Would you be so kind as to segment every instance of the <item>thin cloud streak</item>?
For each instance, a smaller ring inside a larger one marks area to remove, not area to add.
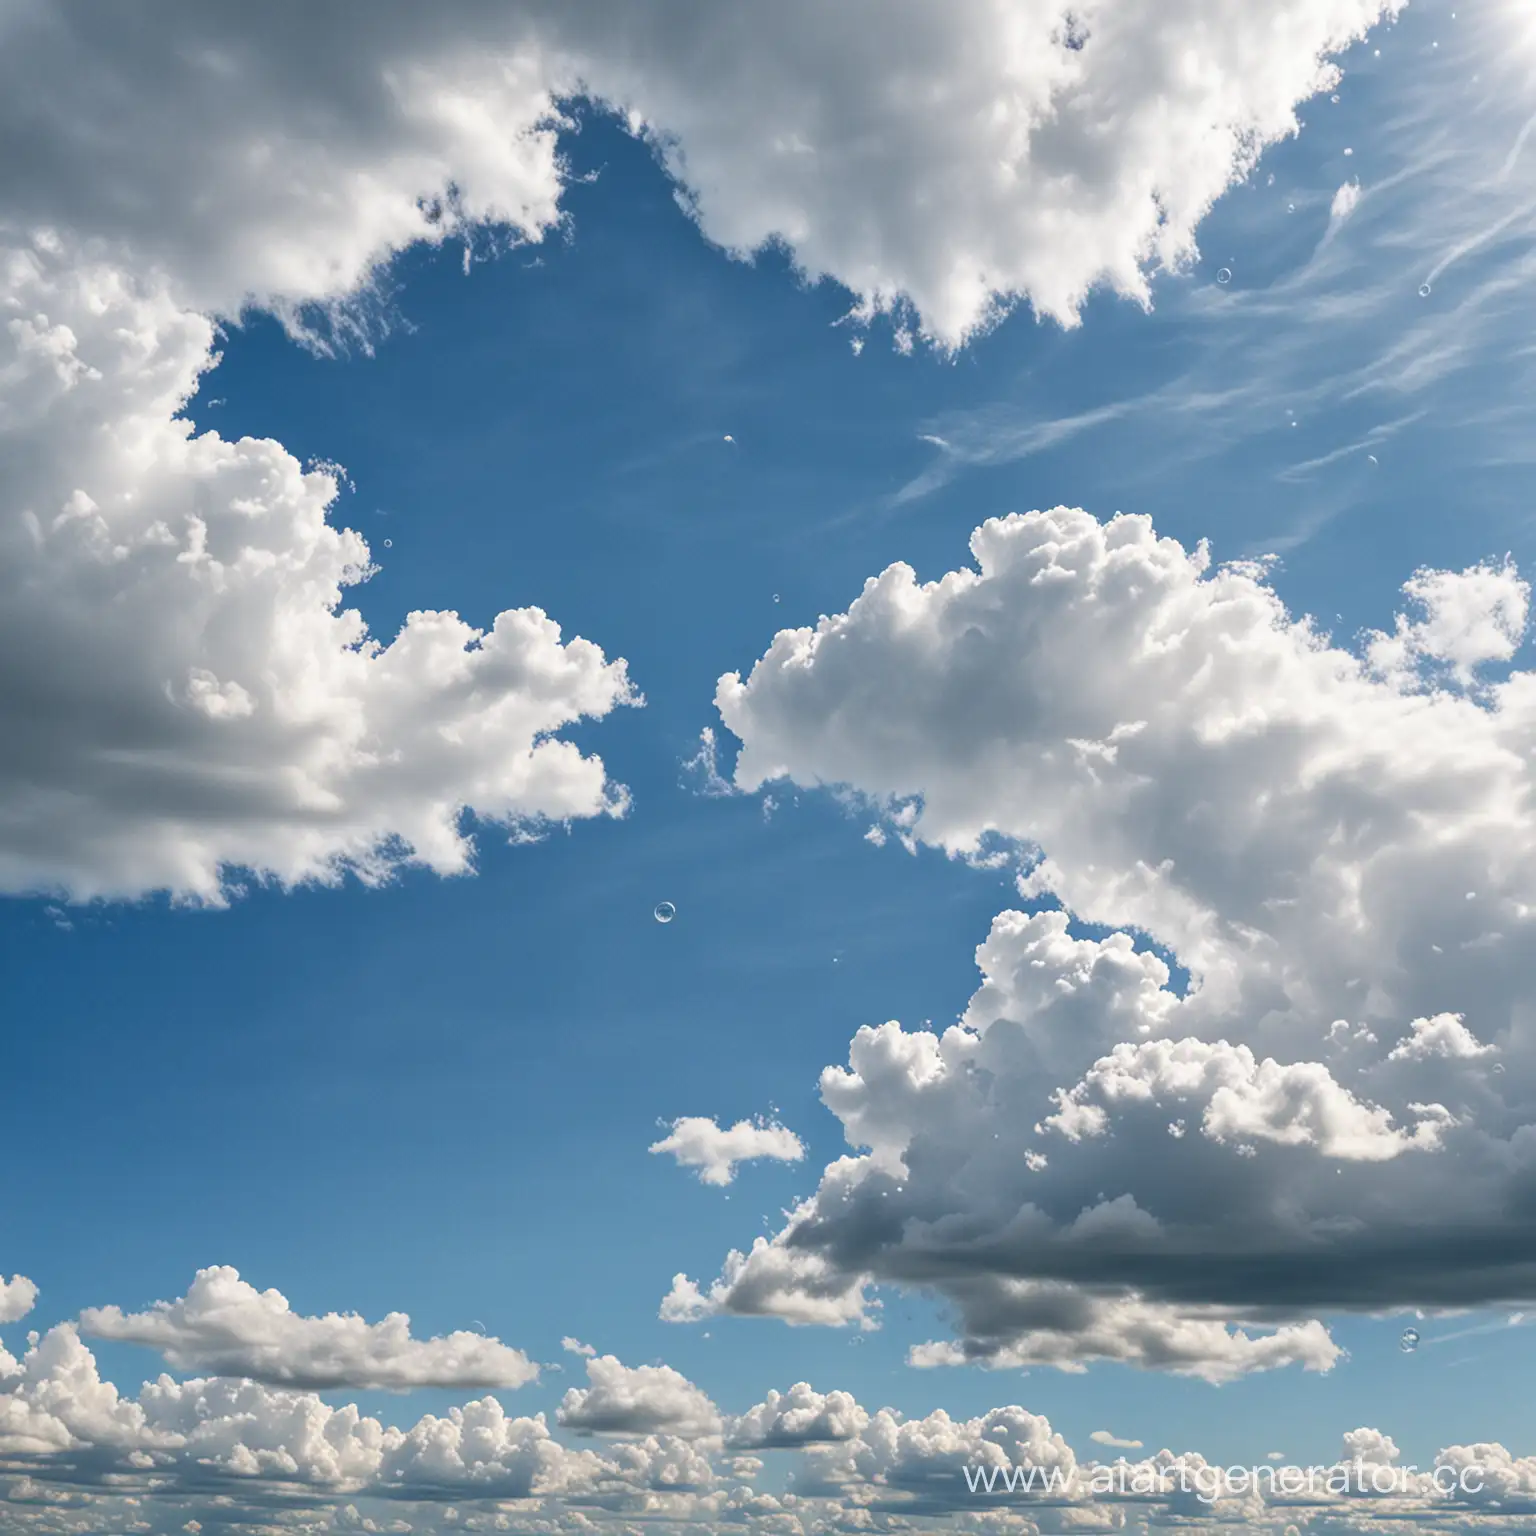
[[[1536,426],[1527,315],[1536,271],[1536,162],[1522,153],[1536,127],[1536,88],[1523,80],[1487,89],[1501,43],[1496,21],[1465,22],[1454,43],[1431,54],[1399,53],[1385,108],[1352,158],[1358,194],[1327,193],[1330,216],[1310,255],[1270,285],[1246,290],[1164,279],[1150,325],[1174,332],[1188,360],[1164,383],[1059,416],[1029,417],[1022,402],[947,415],[922,423],[922,433],[940,449],[937,460],[893,494],[893,507],[936,493],[965,471],[1017,462],[1134,422],[1153,442],[1138,447],[1139,473],[1148,481],[1218,457],[1236,445],[1281,437],[1290,420],[1310,425],[1326,415],[1338,442],[1271,473],[1279,482],[1295,482],[1413,428],[1456,433],[1463,458],[1487,466],[1530,463]],[[1284,212],[1284,193],[1253,189],[1269,206],[1251,213],[1237,239],[1260,251],[1285,238],[1289,220],[1308,217],[1302,197],[1291,194],[1297,212]],[[1354,501],[1341,488],[1263,543],[1276,551],[1302,544]],[[1300,147],[1331,148],[1322,133],[1306,129]]]

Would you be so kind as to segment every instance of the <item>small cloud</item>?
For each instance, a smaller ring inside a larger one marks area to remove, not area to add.
[[[794,1162],[804,1159],[806,1147],[792,1131],[777,1122],[741,1120],[727,1129],[720,1127],[712,1117],[682,1117],[672,1122],[669,1135],[648,1148],[652,1154],[672,1154],[680,1165],[698,1169],[700,1182],[723,1187],[733,1181],[737,1163],[760,1159]]]
[[[584,1343],[573,1337],[567,1336],[561,1340],[562,1348],[569,1353],[589,1358],[595,1358],[598,1352],[594,1347]]]
[[[1335,193],[1330,208],[1330,222],[1335,225],[1340,224],[1352,214],[1360,201],[1361,189],[1358,180],[1352,180],[1341,185]]]
[[[1118,1438],[1107,1430],[1100,1429],[1092,1432],[1089,1438],[1095,1443],[1110,1447],[1125,1449],[1143,1449],[1143,1442],[1139,1440]]]
[[[697,794],[714,798],[729,796],[738,793],[733,785],[719,770],[718,743],[713,728],[706,726],[700,732],[698,752],[682,764],[685,774],[693,775],[698,782]]]

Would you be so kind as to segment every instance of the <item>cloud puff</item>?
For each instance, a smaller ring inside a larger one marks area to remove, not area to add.
[[[1333,198],[1330,207],[1330,229],[1335,228],[1350,216],[1358,205],[1361,194],[1360,184],[1356,179],[1340,185]]]
[[[1399,676],[1427,665],[1444,667],[1462,686],[1470,686],[1478,669],[1488,663],[1509,661],[1523,642],[1528,623],[1530,588],[1509,559],[1501,565],[1482,564],[1461,572],[1420,570],[1403,588],[1420,617],[1398,616],[1393,634],[1373,634],[1367,655],[1382,672]]]
[[[724,1129],[711,1117],[683,1117],[673,1121],[668,1135],[650,1146],[651,1154],[671,1154],[681,1166],[697,1168],[700,1182],[723,1187],[733,1181],[738,1163],[759,1159],[793,1162],[803,1160],[806,1150],[797,1135],[776,1122],[742,1120]]]
[[[821,1395],[807,1383],[799,1382],[786,1393],[770,1391],[764,1400],[730,1423],[727,1439],[731,1447],[754,1449],[801,1447],[814,1444],[852,1440],[868,1425],[869,1416],[849,1393],[837,1391]]]
[[[87,1309],[80,1317],[81,1329],[96,1337],[157,1348],[174,1369],[241,1377],[269,1384],[313,1388],[519,1387],[538,1378],[538,1367],[521,1352],[478,1332],[464,1331],[424,1340],[411,1337],[408,1316],[397,1312],[372,1325],[356,1314],[299,1315],[291,1311],[286,1298],[274,1289],[259,1292],[229,1266],[200,1269],[185,1298],[156,1304],[144,1313],[125,1313],[116,1306]]]
[[[1139,1449],[1143,1448],[1143,1442],[1139,1440],[1117,1438],[1110,1431],[1101,1429],[1091,1432],[1089,1439],[1095,1443],[1115,1448],[1128,1449]]]
[[[1490,1054],[1495,1048],[1481,1044],[1457,1014],[1443,1013],[1431,1018],[1419,1018],[1411,1022],[1411,1033],[1400,1041],[1388,1054],[1388,1061],[1426,1060],[1433,1057],[1471,1059]]]
[[[564,1427],[585,1434],[637,1435],[666,1434],[686,1438],[718,1436],[722,1423],[717,1409],[705,1393],[672,1368],[662,1365],[627,1367],[613,1355],[587,1359],[588,1389],[572,1388],[563,1396],[556,1419]]]
[[[1256,565],[1223,566],[1156,535],[1147,520],[1060,509],[990,521],[972,537],[977,566],[922,585],[899,564],[871,580],[847,612],[780,635],[748,679],[722,678],[717,704],[740,742],[737,787],[751,791],[776,778],[853,787],[908,843],[1020,860],[1019,891],[1037,910],[1000,913],[976,954],[982,983],[952,1029],[863,1028],[820,1086],[856,1154],[836,1161],[780,1233],[728,1257],[715,1283],[676,1279],[664,1314],[679,1319],[721,1309],[838,1324],[865,1318],[869,1283],[934,1288],[957,1303],[960,1337],[919,1347],[920,1363],[1127,1360],[1212,1378],[1290,1361],[1324,1370],[1339,1353],[1311,1312],[1518,1300],[1536,1284],[1536,1232],[1522,1214],[1536,1156],[1522,1107],[1536,1073],[1525,1017],[1536,961],[1536,823],[1531,773],[1536,677],[1480,683],[1477,664],[1510,659],[1522,620],[1517,575],[1479,567],[1453,581],[1420,571],[1406,592],[1426,612],[1412,667],[1343,651],[1285,609]],[[1163,955],[1189,972],[1180,990]]]
[[[31,1310],[38,1294],[38,1288],[27,1276],[16,1274],[7,1281],[0,1275],[0,1324],[17,1321]]]

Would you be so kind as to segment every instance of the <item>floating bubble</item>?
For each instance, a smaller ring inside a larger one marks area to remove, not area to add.
[[[392,540],[387,538],[383,542],[383,547],[388,548],[392,548]]]
[[[1503,1074],[1505,1071],[1505,1066],[1501,1063],[1495,1063],[1493,1066],[1493,1070],[1495,1074]]]
[[[1403,1330],[1400,1339],[1400,1348],[1405,1353],[1413,1353],[1417,1348],[1421,1339],[1419,1331],[1411,1327]]]
[[[1331,102],[1335,104],[1339,103],[1341,99],[1339,93],[1334,93],[1331,97]]]
[[[774,603],[779,603],[781,600],[780,594],[774,593],[772,599]]]
[[[1420,285],[1418,292],[1420,297],[1428,297],[1431,293],[1431,285],[1427,282]]]
[[[1293,201],[1287,205],[1287,212],[1295,212],[1295,205]]]
[[[734,444],[735,440],[731,434],[725,434],[723,440],[725,443]]]
[[[1219,269],[1216,275],[1218,283],[1225,284],[1230,283],[1233,274],[1229,268],[1224,267]]]
[[[1367,455],[1368,462],[1376,466],[1379,462],[1376,456],[1372,454]]]
[[[676,907],[672,902],[663,900],[654,907],[654,916],[656,921],[663,924],[670,923],[676,915]]]

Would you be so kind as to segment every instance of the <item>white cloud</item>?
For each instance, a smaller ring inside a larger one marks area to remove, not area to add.
[[[562,643],[558,627],[536,608],[501,613],[483,633],[451,613],[416,611],[388,646],[372,640],[342,594],[371,568],[368,544],[326,520],[337,486],[332,472],[307,472],[274,441],[225,442],[172,416],[211,357],[212,327],[155,280],[136,280],[42,239],[0,250],[0,468],[7,514],[0,521],[0,642],[20,663],[0,674],[0,890],[61,889],[77,897],[137,895],[154,888],[217,902],[237,868],[290,883],[352,871],[373,880],[410,861],[449,875],[470,867],[472,847],[459,826],[464,809],[509,826],[622,811],[624,794],[606,781],[602,764],[552,733],[634,699],[623,666],[583,639]]]
[[[889,1024],[857,1031],[845,1066],[824,1071],[821,1092],[858,1154],[838,1160],[778,1235],[727,1257],[717,1282],[674,1281],[665,1316],[733,1311],[836,1324],[865,1319],[871,1283],[935,1288],[957,1305],[959,1338],[920,1347],[922,1364],[958,1359],[1071,1366],[1102,1357],[1220,1378],[1289,1361],[1326,1370],[1338,1353],[1315,1316],[1334,1308],[1496,1304],[1536,1284],[1515,1196],[1536,1156],[1522,1107],[1536,1068],[1524,1019],[1536,962],[1536,835],[1530,742],[1536,738],[1536,677],[1521,672],[1481,688],[1382,668],[1288,615],[1257,565],[1213,566],[1132,516],[1105,522],[1061,508],[988,522],[972,538],[978,565],[921,585],[904,565],[871,580],[847,612],[780,635],[748,679],[722,678],[717,704],[741,744],[736,784],[844,785],[883,806],[904,838],[966,856],[1012,848],[1025,866],[1019,894],[1065,909],[1000,913],[976,954],[982,981],[959,1024],[941,1032]],[[1419,651],[1465,669],[1512,654],[1521,585],[1513,571],[1477,568],[1463,581],[1420,572],[1407,591],[1430,615]],[[1189,970],[1188,990],[1176,991],[1162,953]]]
[[[1403,1038],[1388,1054],[1388,1060],[1423,1060],[1434,1057],[1453,1059],[1471,1059],[1492,1054],[1494,1048],[1480,1043],[1458,1014],[1443,1013],[1430,1018],[1419,1018],[1411,1022],[1411,1034]]]
[[[519,1387],[538,1378],[538,1367],[521,1352],[479,1332],[463,1331],[423,1340],[411,1337],[408,1316],[397,1312],[372,1325],[356,1314],[299,1315],[291,1311],[286,1298],[274,1289],[258,1292],[231,1267],[219,1266],[201,1269],[183,1299],[155,1303],[147,1312],[125,1313],[116,1306],[88,1309],[81,1314],[80,1328],[97,1337],[156,1348],[174,1369],[248,1378],[270,1384],[312,1388]]]
[[[710,239],[740,253],[783,239],[807,273],[836,277],[872,311],[909,298],[930,335],[956,343],[1015,295],[1068,322],[1095,281],[1144,299],[1148,263],[1176,264],[1192,252],[1197,222],[1266,144],[1296,131],[1295,105],[1336,82],[1331,55],[1398,7],[1375,0],[1286,0],[1272,13],[1235,15],[1217,0],[1184,0],[1170,8],[1096,3],[1069,22],[1054,2],[904,0],[898,16],[869,0],[834,15],[806,1],[734,14],[689,0],[637,12],[590,0],[501,11],[463,5],[379,13],[362,29],[333,16],[214,12],[180,3],[129,26],[60,16],[48,24],[10,22],[0,83],[0,150],[21,169],[9,185],[7,221],[90,238],[138,271],[170,271],[190,303],[226,312],[250,298],[280,306],[354,293],[380,257],[420,239],[441,240],[494,220],[535,239],[557,219],[561,177],[551,125],[553,98],[580,90],[612,103],[655,142]],[[293,66],[297,57],[345,59],[341,75]]]
[[[15,1322],[29,1313],[36,1301],[38,1288],[27,1276],[16,1274],[8,1281],[0,1274],[0,1324]]]
[[[1249,1047],[1185,1039],[1122,1043],[1095,1064],[1076,1087],[1056,1092],[1057,1111],[1041,1123],[1074,1141],[1106,1133],[1112,1108],[1122,1103],[1204,1102],[1203,1132],[1216,1142],[1263,1140],[1290,1146],[1314,1146],[1326,1157],[1379,1162],[1410,1150],[1438,1150],[1449,1117],[1439,1105],[1424,1113],[1411,1132],[1393,1125],[1390,1111],[1361,1102],[1336,1082],[1326,1066],[1317,1062],[1277,1063],[1272,1057],[1258,1062]]]
[[[1089,1437],[1094,1443],[1114,1448],[1125,1449],[1139,1449],[1143,1448],[1143,1442],[1139,1440],[1118,1438],[1109,1431],[1101,1429],[1091,1432]]]
[[[776,1122],[742,1120],[724,1129],[711,1117],[683,1117],[673,1121],[668,1136],[651,1145],[651,1154],[671,1154],[681,1166],[698,1168],[700,1182],[721,1187],[732,1183],[738,1163],[759,1159],[793,1162],[803,1160],[806,1150],[797,1135]]]
[[[563,1398],[556,1417],[561,1426],[586,1434],[639,1435],[665,1434],[686,1438],[713,1437],[721,1432],[720,1414],[707,1395],[680,1373],[665,1365],[627,1367],[614,1356],[598,1356],[587,1360],[589,1388],[571,1388]]]
[[[1414,620],[1399,614],[1393,634],[1372,635],[1368,653],[1373,666],[1395,677],[1420,667],[1441,665],[1464,687],[1473,684],[1477,670],[1486,663],[1510,661],[1524,639],[1528,621],[1530,588],[1509,559],[1501,565],[1483,564],[1459,573],[1421,569],[1403,588],[1423,616]]]
[[[815,1391],[808,1383],[799,1382],[786,1393],[770,1391],[764,1400],[730,1422],[727,1437],[728,1445],[739,1448],[793,1448],[854,1439],[867,1425],[870,1417],[850,1394],[840,1391],[823,1394]]]
[[[1360,184],[1357,179],[1340,185],[1334,195],[1330,208],[1330,228],[1335,227],[1349,217],[1358,205],[1361,194]]]

